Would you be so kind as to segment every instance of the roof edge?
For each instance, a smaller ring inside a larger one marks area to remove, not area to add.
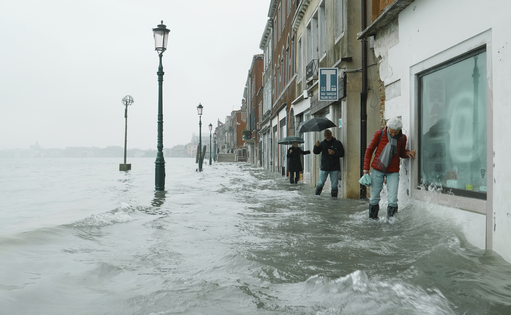
[[[394,20],[398,18],[399,13],[416,0],[395,0],[393,3],[386,7],[382,13],[371,25],[361,32],[357,34],[357,39],[365,39],[371,36],[376,35],[377,32],[384,28]]]

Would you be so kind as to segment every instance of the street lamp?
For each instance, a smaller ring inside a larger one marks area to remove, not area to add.
[[[124,156],[124,164],[120,164],[119,169],[121,171],[126,171],[131,170],[131,164],[126,164],[127,150],[127,120],[128,106],[130,106],[134,101],[134,100],[130,95],[126,95],[122,100],[122,102],[125,106],[125,135]]]
[[[215,153],[214,158],[213,156],[214,161],[217,161],[218,146],[218,142],[216,130],[214,135],[213,133],[213,141],[214,139],[213,143],[215,143],[214,151]]]
[[[212,165],[212,146],[211,148],[212,142],[211,144],[212,137],[211,139],[212,135],[212,133],[211,135],[213,125],[210,122],[209,126],[210,134],[210,147],[209,145],[210,149],[209,160],[209,165]]]
[[[199,103],[198,107],[197,105],[197,110],[199,117],[199,162],[198,160],[199,166],[199,172],[203,171],[202,170],[202,159],[201,154],[202,150],[201,135],[201,125],[202,125],[201,121],[201,117],[203,113],[203,106]]]
[[[168,35],[170,31],[162,21],[156,28],[153,28],[153,34],[155,41],[155,49],[159,56],[159,66],[157,74],[158,76],[159,93],[158,102],[158,114],[157,129],[158,133],[157,140],[157,147],[158,151],[155,163],[155,191],[164,191],[165,187],[165,163],[163,155],[163,75],[164,75],[162,63],[162,56],[167,47]]]

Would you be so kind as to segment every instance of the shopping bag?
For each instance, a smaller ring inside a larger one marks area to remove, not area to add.
[[[366,186],[370,186],[371,184],[371,176],[367,173],[365,174],[360,178],[359,183]]]

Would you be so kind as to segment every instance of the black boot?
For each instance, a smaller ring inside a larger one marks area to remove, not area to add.
[[[372,219],[378,219],[379,205],[379,204],[375,205],[369,205],[369,218]]]
[[[338,194],[338,189],[332,189],[331,192],[331,196],[335,198],[337,198]]]
[[[395,212],[396,214],[398,210],[398,207],[396,207],[388,206],[387,213],[387,217],[391,217],[394,216]]]
[[[323,187],[319,187],[317,186],[315,191],[315,195],[320,195],[322,191]]]

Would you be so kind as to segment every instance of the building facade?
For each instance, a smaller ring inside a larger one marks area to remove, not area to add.
[[[350,0],[306,0],[300,2],[293,23],[293,29],[296,35],[296,66],[297,70],[296,83],[297,94],[290,111],[295,117],[295,126],[299,126],[300,122],[316,117],[326,117],[338,126],[332,129],[334,137],[341,141],[345,148],[345,155],[342,159],[340,177],[340,191],[344,198],[362,198],[361,186],[358,182],[362,171],[362,161],[368,141],[376,130],[380,128],[380,117],[379,98],[376,92],[379,87],[376,64],[371,49],[363,49],[361,41],[357,37],[357,33],[361,31],[361,20],[368,12],[362,10],[360,1]],[[321,68],[336,68],[338,75],[338,99],[330,101],[319,100],[319,77],[318,73]],[[311,156],[304,159],[304,180],[315,186],[319,176],[320,156]],[[305,140],[305,150],[311,149],[317,140],[323,140],[322,132],[301,134]]]
[[[450,213],[463,226],[466,237],[474,245],[496,252],[511,262],[511,249],[507,242],[511,237],[511,217],[506,209],[511,168],[507,167],[508,147],[503,136],[511,109],[506,84],[511,81],[511,56],[506,33],[511,23],[505,16],[506,1],[498,0],[485,3],[474,0],[300,0],[272,0],[269,7],[268,18],[260,43],[262,51],[262,84],[259,88],[248,79],[244,106],[249,106],[232,115],[230,124],[234,148],[246,147],[238,137],[242,129],[249,128],[256,139],[253,145],[258,151],[249,153],[258,157],[249,161],[286,177],[286,146],[278,146],[278,140],[289,135],[303,136],[305,150],[311,150],[316,140],[323,140],[322,132],[298,134],[300,123],[314,117],[327,117],[338,126],[332,129],[334,136],[343,142],[346,154],[342,160],[341,189],[343,198],[363,198],[371,192],[364,191],[358,183],[362,170],[365,150],[375,131],[385,126],[385,121],[396,116],[404,122],[403,131],[409,138],[407,150],[417,150],[417,159],[401,161],[399,202],[415,201],[436,205],[439,212]],[[322,68],[337,68],[340,99],[329,101],[319,101],[318,71]],[[315,187],[319,171],[319,158],[310,154],[304,158],[304,181]],[[234,120],[241,125],[247,121],[248,127],[234,125]],[[262,97],[254,104],[253,97]],[[258,118],[255,111],[259,103]]]
[[[273,51],[272,46],[273,23],[271,19],[269,19],[266,24],[259,46],[263,53],[263,74],[262,72],[263,88],[262,115],[258,124],[258,133],[259,147],[261,151],[261,166],[267,169],[272,169],[273,162],[272,159],[272,136],[270,120],[272,113],[272,82],[273,68],[272,55]]]
[[[362,159],[367,143],[375,131],[381,127],[381,97],[378,92],[380,88],[377,63],[372,49],[362,50],[362,44],[368,44],[358,39],[356,34],[362,31],[361,24],[362,16],[371,19],[372,10],[365,10],[363,14],[359,0],[309,0],[297,1],[275,0],[270,3],[268,18],[259,46],[263,51],[262,93],[259,121],[256,125],[257,135],[257,150],[259,155],[255,164],[287,176],[286,146],[277,144],[278,140],[287,136],[300,136],[304,138],[303,149],[311,150],[317,140],[323,140],[323,132],[311,132],[298,134],[298,128],[302,122],[315,117],[325,117],[335,122],[338,128],[332,128],[335,137],[343,142],[346,153],[342,161],[342,169],[340,173],[341,187],[341,196],[349,198],[364,198],[358,180],[362,171]],[[332,101],[319,100],[318,70],[321,68],[337,68],[341,90],[339,99]],[[314,187],[319,176],[320,156],[308,155],[303,158],[304,167],[303,180]],[[251,88],[250,80],[247,79],[247,87]],[[245,99],[250,99],[244,90]]]
[[[238,161],[248,161],[248,153],[247,149],[243,135],[243,130],[245,130],[247,126],[246,111],[245,105],[242,105],[241,109],[236,111],[232,112],[229,118],[230,132],[232,129],[232,142],[231,147],[227,149],[231,153],[235,153]]]
[[[255,165],[262,166],[262,153],[259,146],[258,132],[260,125],[260,120],[262,116],[263,106],[263,94],[264,92],[262,87],[263,81],[263,74],[264,58],[263,54],[253,55],[251,66],[249,70],[245,87],[244,98],[246,102],[247,114],[248,119],[247,122],[247,131],[244,138],[249,154],[249,162]]]
[[[509,181],[511,170],[507,162],[509,148],[506,144],[507,138],[501,136],[507,128],[507,118],[511,113],[507,84],[511,78],[511,54],[507,32],[511,24],[503,9],[508,4],[504,0],[485,2],[473,0],[409,0],[375,1],[371,2],[373,10],[373,21],[358,37],[362,39],[374,38],[375,53],[379,62],[379,70],[385,93],[385,117],[399,116],[403,119],[404,129],[411,140],[411,148],[417,150],[417,159],[403,162],[401,173],[400,196],[410,196],[416,200],[438,205],[437,209],[443,213],[451,212],[464,228],[467,239],[479,247],[494,251],[511,262],[511,248],[508,241],[511,237],[511,217],[508,210]]]
[[[271,42],[268,42],[268,47],[271,51],[271,64],[266,67],[265,71],[271,70],[271,113],[269,117],[269,130],[271,147],[270,150],[271,169],[276,172],[286,175],[287,162],[286,153],[286,147],[278,145],[278,140],[288,135],[289,120],[288,111],[295,94],[295,88],[294,84],[295,74],[295,50],[294,41],[291,24],[296,9],[297,1],[285,0],[272,0],[270,4],[268,15],[271,22]],[[263,96],[264,100],[268,99]]]

